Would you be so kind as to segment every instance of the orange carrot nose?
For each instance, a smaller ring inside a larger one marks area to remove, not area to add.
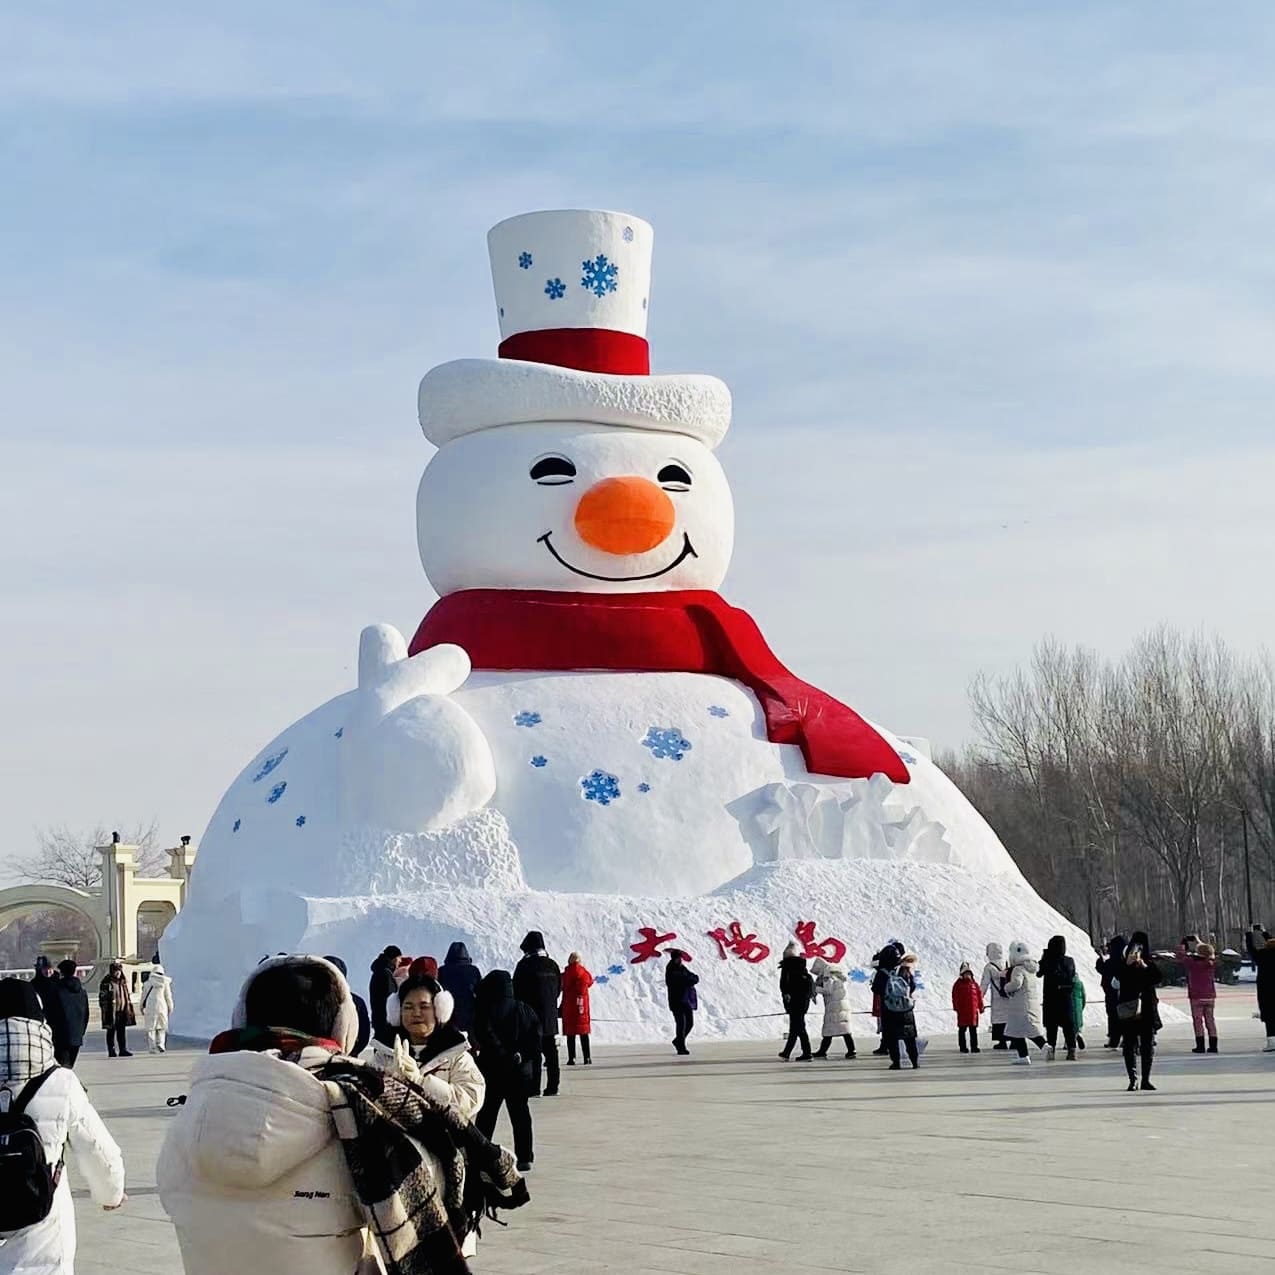
[[[643,477],[625,476],[603,479],[587,490],[578,503],[574,519],[577,532],[586,543],[611,554],[628,555],[646,552],[660,545],[673,531],[676,519],[673,503],[661,487]]]

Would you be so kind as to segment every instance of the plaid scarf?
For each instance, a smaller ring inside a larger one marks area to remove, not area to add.
[[[47,1071],[56,1065],[52,1038],[48,1025],[29,1018],[10,1017],[0,1020],[0,1086],[8,1087],[13,1099],[28,1080]]]
[[[385,1262],[387,1275],[468,1275],[470,1268],[460,1251],[464,1237],[477,1228],[484,1214],[494,1219],[496,1208],[511,1209],[525,1204],[530,1197],[509,1153],[487,1139],[450,1104],[434,1103],[415,1087],[395,1076],[343,1059],[336,1059],[315,1072],[327,1089],[333,1120],[356,1190]],[[418,1149],[423,1146],[442,1166],[439,1182]]]

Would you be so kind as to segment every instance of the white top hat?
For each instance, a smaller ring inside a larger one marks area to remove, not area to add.
[[[559,420],[574,420],[685,433],[714,448],[724,435],[730,420],[730,390],[714,377],[698,375],[651,376],[646,334],[653,234],[650,224],[624,213],[583,210],[533,212],[502,221],[487,234],[502,339],[497,360],[463,359],[435,367],[422,379],[418,399],[420,423],[427,439],[439,446],[463,435],[500,425]]]

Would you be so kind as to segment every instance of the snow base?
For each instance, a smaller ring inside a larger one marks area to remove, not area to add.
[[[632,964],[639,926],[677,935],[663,944],[688,950],[700,979],[696,1039],[775,1039],[786,1024],[778,994],[778,960],[799,921],[815,921],[817,939],[842,938],[856,1035],[871,1034],[870,956],[889,938],[898,937],[919,956],[922,982],[915,1015],[922,1034],[954,1031],[949,991],[963,960],[981,972],[986,943],[1022,940],[1038,952],[1053,934],[1063,934],[1087,987],[1090,1029],[1095,1034],[1104,1014],[1088,937],[1017,879],[976,874],[952,865],[874,860],[790,860],[759,865],[710,895],[672,899],[539,892],[499,885],[508,864],[496,863],[481,883],[457,881],[447,890],[400,888],[388,894],[317,898],[279,889],[241,891],[210,905],[197,897],[174,921],[164,941],[165,964],[179,995],[174,1031],[205,1039],[226,1027],[242,978],[264,955],[282,951],[339,955],[348,961],[354,990],[363,991],[372,959],[390,942],[412,955],[443,956],[451,941],[463,940],[480,969],[513,968],[527,930],[543,930],[550,954],[564,966],[568,952],[577,951],[599,982],[592,992],[593,1034],[598,1041],[666,1041],[672,1034],[660,958]],[[721,955],[709,933],[734,921],[771,949],[759,964]],[[823,1006],[817,1004],[807,1020],[812,1037],[819,1034]],[[1165,1006],[1166,1022],[1177,1013]]]

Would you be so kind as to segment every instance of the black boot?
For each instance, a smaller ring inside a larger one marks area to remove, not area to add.
[[[1202,1054],[1206,1052],[1205,1047],[1205,1039],[1203,1035],[1195,1035],[1195,1047],[1191,1052],[1195,1054]]]
[[[1218,1038],[1214,1036],[1209,1038],[1208,1053],[1214,1054],[1218,1053]]]

